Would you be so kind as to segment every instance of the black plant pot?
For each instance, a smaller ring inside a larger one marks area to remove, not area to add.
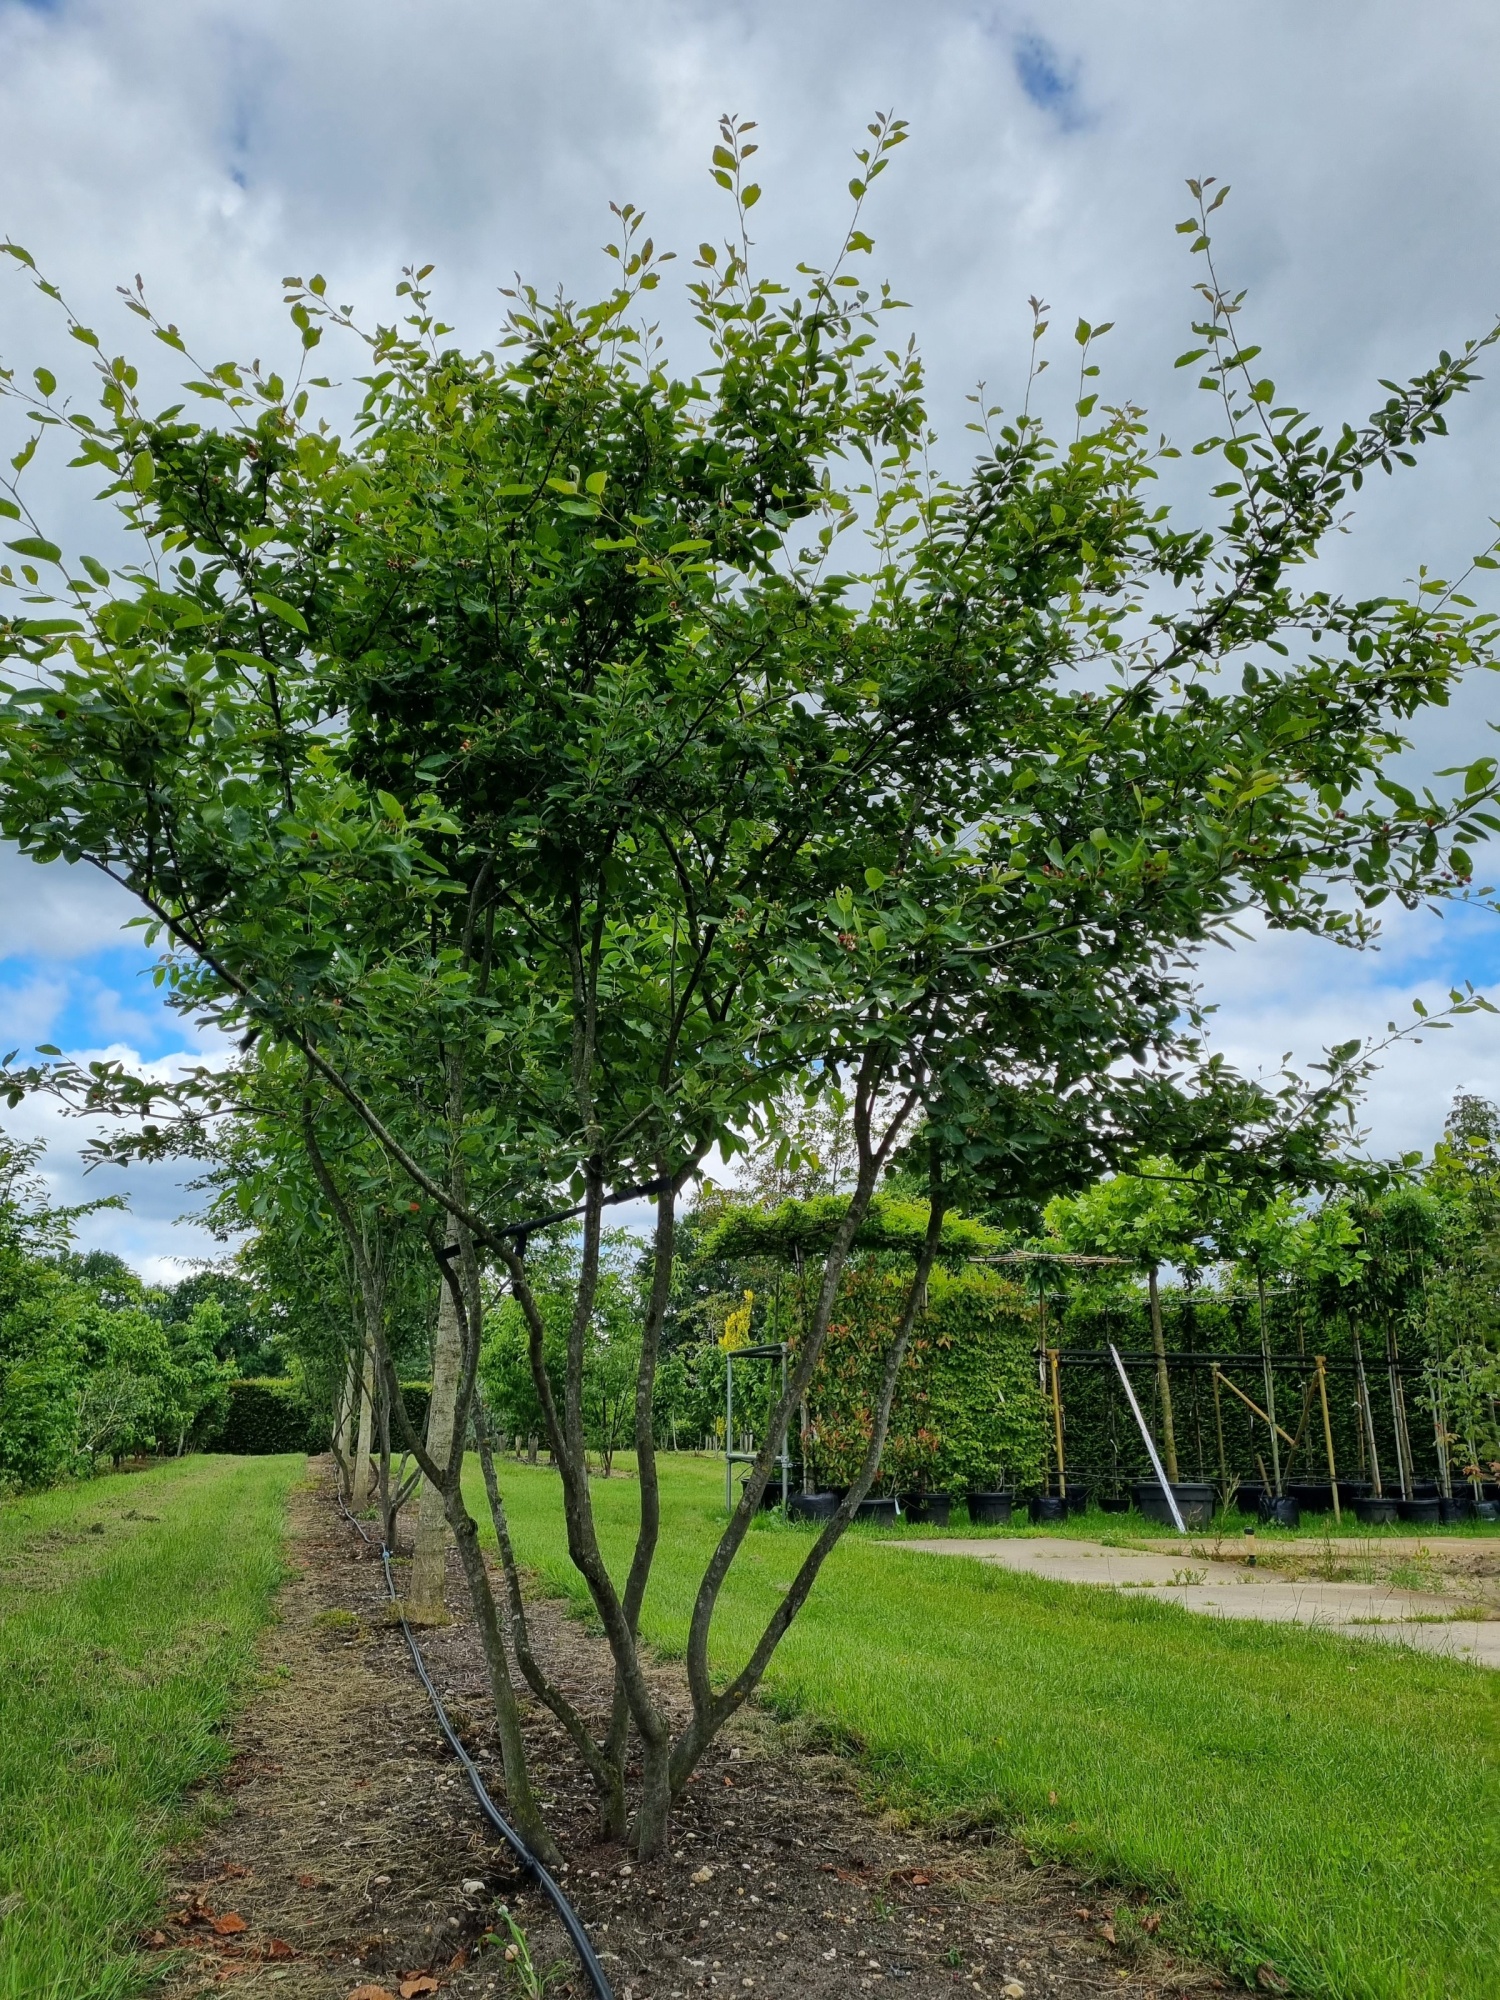
[[[773,1471],[762,1494],[760,1505],[762,1511],[769,1511],[781,1506],[782,1496],[780,1469],[778,1465]],[[749,1475],[745,1475],[740,1481],[742,1492],[749,1482]]]
[[[1259,1511],[1259,1518],[1264,1524],[1296,1529],[1300,1524],[1300,1508],[1296,1499],[1289,1494],[1278,1497],[1271,1494],[1263,1495]]]
[[[1101,1495],[1099,1502],[1101,1510],[1107,1514],[1120,1515],[1128,1513],[1131,1503],[1128,1496],[1119,1494]]]
[[[1029,1517],[1033,1524],[1045,1524],[1062,1522],[1067,1518],[1068,1507],[1066,1499],[1059,1495],[1043,1494],[1032,1496],[1028,1502]]]
[[[1440,1520],[1443,1525],[1454,1525],[1475,1519],[1475,1503],[1471,1495],[1464,1493],[1457,1493],[1449,1497],[1440,1498]]]
[[[1172,1483],[1171,1491],[1185,1528],[1205,1528],[1211,1523],[1215,1507],[1214,1487],[1208,1482],[1179,1482]],[[1163,1487],[1155,1479],[1135,1482],[1133,1496],[1136,1507],[1145,1519],[1175,1528],[1172,1510]]]
[[[1066,1498],[1067,1511],[1070,1516],[1086,1514],[1090,1504],[1090,1489],[1085,1485],[1075,1485],[1070,1482]]]
[[[1356,1500],[1355,1509],[1358,1520],[1365,1525],[1392,1525],[1397,1523],[1399,1502],[1390,1496],[1378,1496],[1369,1495]]]
[[[1302,1513],[1317,1514],[1332,1512],[1333,1490],[1331,1482],[1323,1481],[1291,1483],[1287,1489],[1290,1496],[1296,1500]]]
[[[894,1525],[899,1517],[898,1503],[894,1496],[868,1497],[858,1504],[854,1518],[859,1521],[872,1522]]]
[[[788,1513],[790,1519],[810,1521],[823,1521],[831,1518],[836,1511],[839,1503],[837,1495],[832,1492],[794,1493],[789,1496]]]
[[[1474,1518],[1478,1521],[1488,1523],[1500,1522],[1500,1503],[1490,1500],[1481,1500],[1475,1503],[1475,1511]]]
[[[1009,1490],[971,1491],[967,1496],[967,1507],[971,1525],[1008,1525],[1012,1522],[1014,1496]]]
[[[1435,1480],[1413,1480],[1412,1485],[1412,1499],[1423,1500],[1441,1497],[1441,1490],[1439,1482]]]
[[[1441,1520],[1441,1498],[1424,1496],[1399,1500],[1398,1505],[1399,1518],[1405,1523],[1417,1525],[1439,1525]]]
[[[901,1512],[907,1521],[915,1524],[948,1526],[950,1517],[951,1503],[950,1495],[924,1492],[901,1495]]]
[[[1371,1496],[1372,1490],[1371,1482],[1367,1480],[1353,1480],[1339,1479],[1338,1484],[1338,1494],[1341,1507],[1347,1510],[1355,1509],[1359,1501]]]
[[[1242,1482],[1236,1490],[1235,1503],[1237,1510],[1242,1514],[1259,1515],[1261,1505],[1266,1496],[1267,1488],[1261,1482]]]

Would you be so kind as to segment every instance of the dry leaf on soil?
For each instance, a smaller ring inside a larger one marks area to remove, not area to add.
[[[396,2000],[396,1996],[385,1987],[370,1983],[365,1983],[352,1990],[347,2000]]]
[[[245,1919],[237,1913],[230,1912],[212,1919],[212,1928],[217,1935],[224,1936],[244,1932],[248,1927]]]
[[[428,1974],[413,1975],[402,1981],[400,1988],[401,2000],[416,2000],[416,1996],[427,1994],[436,1993],[439,1989],[437,1980]]]

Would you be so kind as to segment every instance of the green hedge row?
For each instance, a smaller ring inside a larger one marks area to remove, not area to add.
[[[298,1384],[289,1378],[242,1378],[229,1383],[229,1409],[223,1425],[207,1443],[207,1449],[235,1455],[253,1455],[324,1451],[328,1448],[330,1419],[328,1412],[311,1408]],[[408,1414],[420,1433],[426,1422],[430,1390],[427,1383],[402,1384]],[[393,1436],[393,1449],[399,1450],[399,1439]]]
[[[925,1310],[918,1319],[898,1385],[879,1480],[881,1490],[963,1492],[971,1488],[1039,1483],[1046,1461],[1046,1421],[1034,1359],[1035,1315],[1022,1288],[991,1273],[973,1271],[952,1275],[940,1269],[931,1274]],[[809,1447],[816,1478],[825,1486],[851,1482],[867,1449],[886,1349],[895,1330],[910,1280],[910,1263],[893,1269],[887,1259],[869,1259],[848,1272],[808,1398],[811,1423]]]

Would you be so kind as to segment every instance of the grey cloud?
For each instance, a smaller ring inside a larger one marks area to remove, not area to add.
[[[1197,265],[1176,233],[1187,175],[1211,173],[1235,185],[1216,232],[1225,278],[1251,287],[1245,322],[1284,393],[1335,421],[1362,419],[1381,398],[1377,377],[1408,374],[1489,321],[1500,299],[1500,123],[1494,115],[1500,16],[1481,0],[1451,0],[1436,31],[1416,35],[1402,0],[1320,10],[1292,0],[1211,15],[1189,0],[1135,7],[1071,0],[1035,7],[893,0],[764,0],[762,5],[462,0],[201,0],[81,1],[48,13],[0,3],[0,226],[45,259],[112,348],[129,344],[165,390],[171,378],[112,294],[137,271],[203,356],[289,354],[277,280],[317,268],[367,318],[387,314],[400,265],[435,258],[445,312],[474,343],[493,336],[511,272],[580,292],[604,286],[610,199],[644,203],[655,235],[687,256],[729,220],[704,171],[720,110],[760,120],[758,255],[768,267],[828,252],[842,228],[851,151],[873,110],[893,107],[913,129],[871,207],[877,269],[912,303],[949,466],[967,453],[965,392],[983,377],[993,400],[1014,404],[1023,385],[1031,292],[1053,306],[1052,408],[1067,411],[1074,320],[1115,321],[1101,354],[1106,395],[1132,395],[1180,442],[1212,418],[1175,356],[1187,346]],[[1424,455],[1421,471],[1370,487],[1323,573],[1351,590],[1397,585],[1423,561],[1448,574],[1485,540],[1500,460],[1500,400],[1487,384],[1453,413],[1453,436]],[[1220,1029],[1249,1055],[1312,1043],[1309,994],[1337,1040],[1399,992],[1395,957],[1325,973],[1316,948],[1283,939],[1207,970],[1228,1001]],[[7,948],[79,954],[120,921],[107,889],[57,873],[46,890],[0,857]],[[1378,1099],[1393,1131],[1434,1130],[1455,1062],[1487,1075],[1493,1023],[1456,1030],[1438,1053],[1400,1057]],[[1483,751],[1496,703],[1486,683],[1421,723],[1412,769],[1457,762]],[[0,272],[0,356],[27,367],[58,352],[55,321],[15,273]],[[691,353],[689,316],[669,285],[655,295],[675,352]],[[75,505],[45,470],[35,488],[55,517],[77,525]],[[1170,488],[1205,513],[1199,464],[1185,463]],[[1454,977],[1484,954],[1469,933],[1443,949]],[[346,379],[358,361],[328,344],[318,359]]]

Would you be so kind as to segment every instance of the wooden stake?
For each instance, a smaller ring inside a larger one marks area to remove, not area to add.
[[[1179,1478],[1172,1400],[1159,1293],[1157,1268],[1154,1264],[1148,1267],[1148,1291],[1152,1339],[1158,1379],[1164,1462],[1168,1480],[1175,1484]]]
[[[1049,1360],[1058,1476],[1059,1496],[1066,1499],[1067,1490],[1064,1457],[1063,1426],[1059,1384],[1059,1350],[1051,1347],[1047,1351]]]
[[[1336,1524],[1341,1523],[1341,1512],[1338,1491],[1337,1475],[1326,1384],[1326,1358],[1321,1355],[1314,1356],[1327,1460],[1331,1486],[1333,1507]]]

